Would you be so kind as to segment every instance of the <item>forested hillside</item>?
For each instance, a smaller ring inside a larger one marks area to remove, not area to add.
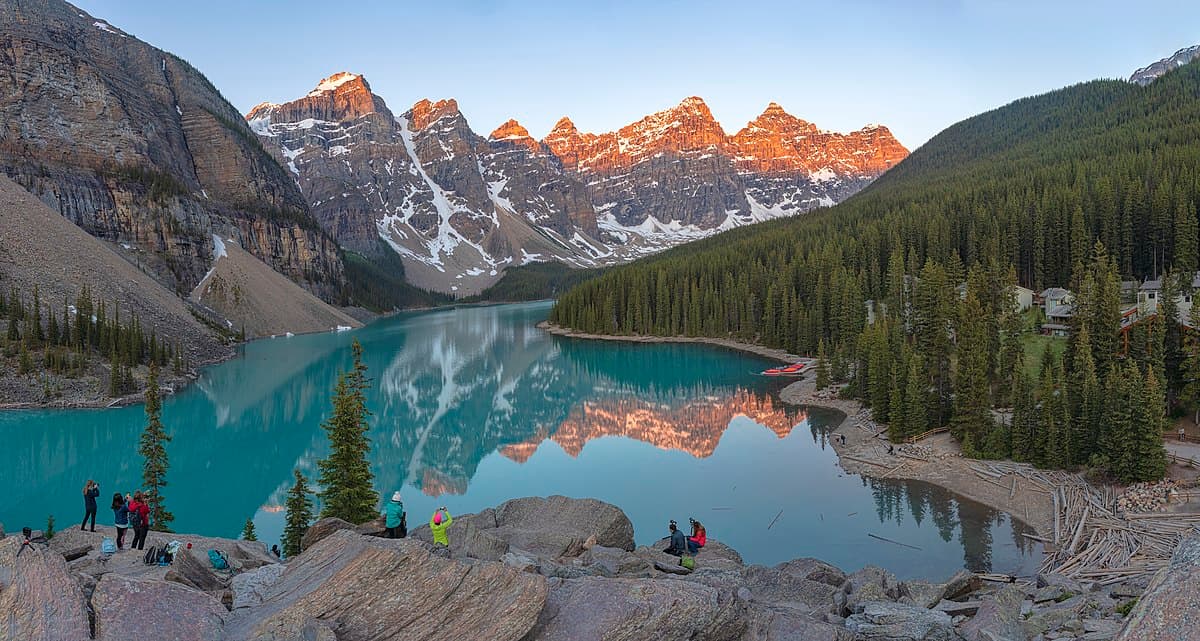
[[[1117,281],[1197,269],[1197,204],[1200,199],[1200,65],[1189,65],[1145,87],[1117,81],[1093,81],[1020,101],[951,126],[859,195],[834,208],[800,219],[760,225],[618,268],[563,295],[552,312],[551,322],[597,333],[730,336],[802,353],[824,352],[834,378],[853,379],[850,393],[863,397],[881,420],[894,420],[893,438],[950,423],[971,454],[1017,457],[1048,465],[1095,463],[1123,478],[1152,478],[1160,472],[1162,415],[1147,399],[1163,397],[1165,385],[1182,392],[1183,337],[1173,323],[1144,323],[1135,330],[1134,358],[1116,358],[1120,322]],[[1064,285],[1081,295],[1065,362],[1048,352],[1036,378],[1027,379],[1017,342],[1021,323],[1006,312],[1012,284],[1035,289]],[[1123,398],[1142,413],[1101,434],[1100,416],[1109,410],[1099,399]],[[1014,406],[1027,432],[993,423],[991,408]],[[1091,353],[1093,381],[1076,380],[1081,352]],[[867,327],[866,300],[877,301],[880,322]],[[1126,455],[1136,447],[1152,459],[1144,470]],[[967,295],[959,298],[953,288],[968,281]]]
[[[799,219],[768,223],[685,247],[618,268],[563,295],[553,313],[553,321],[583,330],[614,333],[730,335],[812,354],[821,336],[839,344],[862,328],[863,300],[892,298],[903,273],[916,273],[929,258],[962,275],[966,267],[990,258],[1015,267],[1019,283],[1034,289],[1069,283],[1074,263],[1087,259],[1094,240],[1103,241],[1123,277],[1145,277],[1172,265],[1184,270],[1195,268],[1198,248],[1196,208],[1200,195],[1200,66],[1189,65],[1144,88],[1119,81],[1093,81],[1020,101],[949,127],[859,195],[834,208]]]

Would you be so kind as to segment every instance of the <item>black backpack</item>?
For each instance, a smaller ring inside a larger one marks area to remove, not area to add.
[[[151,546],[144,555],[143,560],[145,565],[157,565],[159,558],[159,549],[155,546]]]
[[[142,525],[140,512],[133,510],[129,510],[127,517],[127,523],[130,528],[137,528]]]
[[[402,513],[399,526],[398,528],[399,538],[406,538],[408,532],[406,519],[407,515],[406,513]]]

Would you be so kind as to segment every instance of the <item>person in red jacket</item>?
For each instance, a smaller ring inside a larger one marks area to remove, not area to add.
[[[700,522],[693,519],[689,519],[692,527],[692,534],[687,541],[687,546],[689,551],[693,556],[697,553],[699,549],[704,547],[706,543],[706,531],[704,527]]]
[[[128,518],[130,525],[134,531],[134,536],[129,549],[135,549],[142,550],[144,547],[149,528],[149,507],[145,502],[144,494],[140,491],[136,491],[133,497],[129,504],[129,509]]]

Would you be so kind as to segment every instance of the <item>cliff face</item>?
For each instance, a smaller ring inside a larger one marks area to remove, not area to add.
[[[23,0],[0,5],[0,100],[0,169],[57,211],[97,237],[138,246],[151,257],[146,264],[158,278],[182,292],[192,289],[212,263],[212,233],[235,235],[242,246],[279,271],[321,293],[331,296],[341,282],[341,263],[335,246],[312,219],[299,189],[255,138],[238,113],[200,73],[183,61],[69,5],[55,0]]]
[[[420,286],[458,294],[474,293],[495,281],[507,266],[555,259],[578,267],[616,264],[747,223],[800,213],[847,198],[908,154],[882,125],[847,134],[828,133],[790,115],[775,104],[734,136],[727,135],[701,98],[694,97],[610,133],[581,133],[568,118],[562,118],[541,142],[516,120],[505,121],[485,139],[473,132],[454,99],[418,102],[401,115],[394,115],[361,76],[343,72],[326,78],[302,98],[283,104],[260,103],[245,117],[268,149],[293,173],[318,221],[343,245],[367,255],[379,251],[380,236],[404,259],[406,277]]]

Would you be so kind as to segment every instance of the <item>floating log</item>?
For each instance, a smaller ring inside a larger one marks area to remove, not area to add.
[[[903,543],[879,536],[872,533],[868,533],[868,536],[886,542],[912,549],[920,551],[922,550],[922,548]]]
[[[778,520],[781,516],[783,512],[782,508],[773,520],[772,520],[767,529],[770,530],[773,526]]]

